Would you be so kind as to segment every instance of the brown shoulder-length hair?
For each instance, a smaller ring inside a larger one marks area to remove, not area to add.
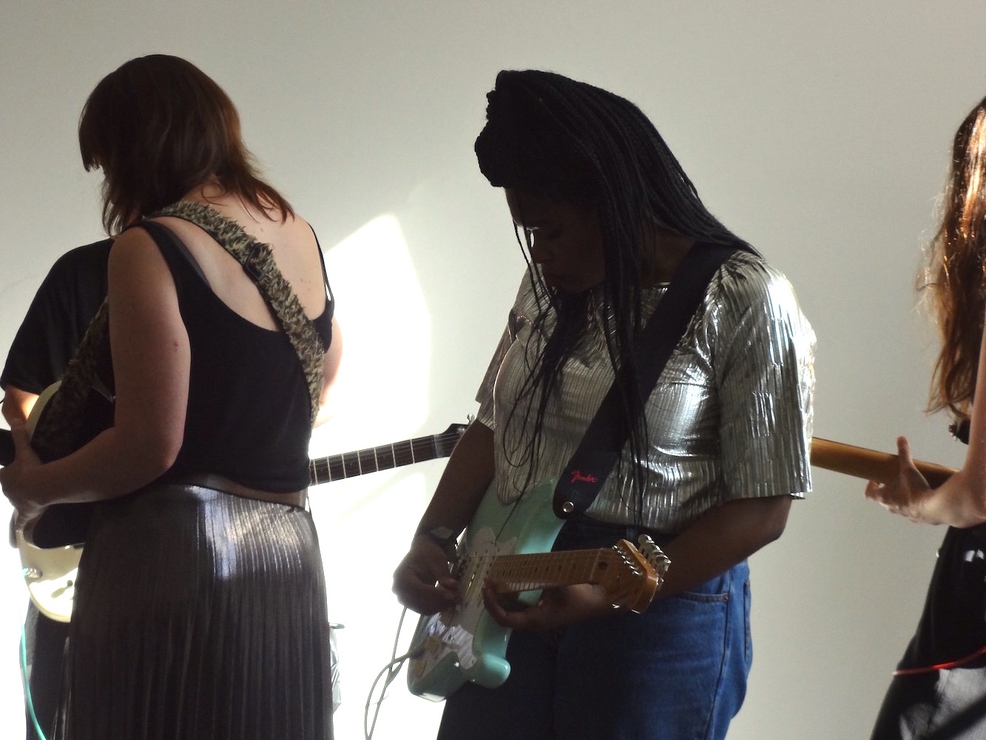
[[[87,170],[99,168],[103,171],[103,223],[109,233],[116,233],[134,220],[145,217],[178,200],[196,186],[214,177],[225,191],[235,193],[253,207],[267,211],[279,211],[282,220],[294,212],[289,204],[275,189],[260,179],[252,157],[242,142],[240,122],[235,106],[219,85],[190,62],[170,55],[151,55],[130,60],[101,80],[87,99],[79,122],[79,140],[83,163]]]
[[[931,411],[947,409],[959,417],[967,417],[974,397],[986,307],[986,98],[965,117],[954,138],[949,178],[942,197],[943,215],[941,225],[931,244],[927,284],[942,339],[942,347],[934,368],[929,407]]]

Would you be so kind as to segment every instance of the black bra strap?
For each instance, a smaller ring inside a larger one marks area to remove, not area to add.
[[[159,246],[170,245],[184,258],[205,284],[209,286],[209,282],[197,261],[182,240],[167,226],[151,220],[145,220],[134,225],[144,228],[152,237]]]

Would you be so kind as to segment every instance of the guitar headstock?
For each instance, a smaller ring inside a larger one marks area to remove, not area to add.
[[[439,457],[446,457],[450,456],[455,446],[467,428],[468,424],[451,424],[445,431],[435,437],[435,446]]]
[[[631,542],[621,539],[608,552],[609,565],[598,581],[605,589],[614,606],[627,608],[635,613],[640,613],[648,607],[657,591],[659,582],[658,576],[651,564]]]

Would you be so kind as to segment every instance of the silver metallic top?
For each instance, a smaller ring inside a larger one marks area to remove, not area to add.
[[[814,333],[801,311],[790,282],[756,255],[739,251],[723,264],[710,284],[703,301],[665,367],[645,407],[649,444],[643,520],[636,522],[632,483],[626,474],[629,458],[627,451],[586,514],[613,523],[634,523],[674,535],[714,506],[734,499],[787,495],[801,498],[811,489],[810,448],[814,383]],[[603,331],[601,309],[594,310],[587,335],[563,366],[560,392],[550,400],[544,417],[542,446],[532,476],[528,451],[529,433],[522,428],[523,408],[507,423],[527,373],[527,357],[540,351],[554,324],[551,316],[540,333],[531,324],[538,311],[529,275],[524,278],[506,329],[478,394],[478,421],[496,431],[496,475],[499,498],[506,504],[519,498],[525,487],[562,473],[614,379]],[[644,315],[649,316],[668,288],[664,285],[644,290]]]

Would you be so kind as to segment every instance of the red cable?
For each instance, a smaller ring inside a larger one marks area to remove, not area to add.
[[[986,655],[986,645],[972,654],[957,660],[923,667],[904,669],[898,669],[893,672],[893,676],[900,676],[913,675],[933,672],[944,669],[951,669],[963,665],[983,656]]]

